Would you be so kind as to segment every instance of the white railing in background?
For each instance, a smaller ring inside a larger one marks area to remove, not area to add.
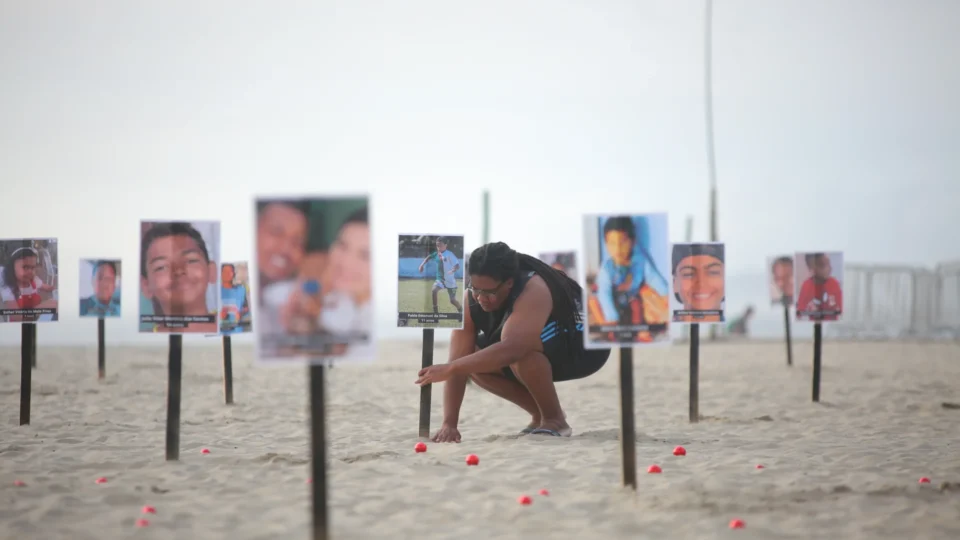
[[[841,322],[826,326],[831,334],[862,338],[926,338],[947,337],[960,338],[960,261],[939,264],[934,270],[918,267],[852,264],[844,265],[844,314]]]
[[[937,310],[940,326],[953,329],[955,333],[960,333],[960,260],[937,265],[936,272],[938,279],[938,297]]]

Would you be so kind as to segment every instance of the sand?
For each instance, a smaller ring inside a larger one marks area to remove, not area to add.
[[[960,344],[825,343],[821,404],[811,404],[811,343],[796,344],[796,366],[786,368],[782,344],[706,344],[701,357],[701,423],[687,422],[687,348],[637,349],[635,385],[639,484],[636,494],[621,489],[617,355],[593,378],[558,386],[575,435],[570,439],[518,437],[514,433],[528,421],[521,410],[470,387],[462,411],[462,444],[429,444],[428,453],[416,454],[418,390],[413,383],[420,360],[417,344],[383,344],[378,365],[334,368],[328,378],[330,488],[333,538],[460,538],[678,538],[847,539],[960,538],[960,488],[940,485],[960,482],[960,410],[943,407],[942,402],[960,403]],[[0,539],[246,539],[309,538],[309,484],[306,370],[295,367],[268,369],[252,367],[252,347],[234,347],[236,405],[223,405],[219,349],[187,342],[184,354],[181,462],[164,462],[166,349],[110,348],[107,381],[97,382],[95,348],[40,348],[31,426],[18,427],[19,350],[7,347],[0,356]],[[147,528],[134,527],[144,504],[157,507]],[[441,388],[434,388],[434,426],[440,417]],[[481,456],[478,468],[463,464],[468,452]],[[533,505],[521,507],[515,500],[523,493],[533,496]],[[745,521],[744,530],[727,529],[734,517]],[[686,458],[670,454],[676,444],[687,448]],[[649,464],[660,464],[663,474],[645,474]],[[919,486],[922,475],[933,483]]]

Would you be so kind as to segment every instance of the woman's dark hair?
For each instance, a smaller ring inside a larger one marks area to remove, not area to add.
[[[3,267],[3,280],[5,285],[10,288],[15,299],[20,297],[20,291],[18,282],[16,277],[15,266],[16,261],[30,257],[39,257],[38,251],[27,243],[16,248],[6,257],[6,261]]]
[[[513,277],[519,277],[519,273],[532,271],[543,279],[550,290],[553,302],[551,318],[572,335],[581,317],[579,306],[582,290],[578,283],[565,274],[534,257],[514,250],[502,242],[492,242],[484,245],[474,250],[470,255],[467,265],[470,275],[487,276],[502,282]]]
[[[679,265],[682,260],[688,257],[699,256],[710,256],[716,258],[722,263],[724,262],[724,244],[674,244],[672,254],[672,274],[675,276]]]
[[[153,242],[159,239],[174,236],[187,236],[194,240],[198,246],[207,262],[210,261],[209,253],[201,234],[190,223],[184,222],[163,222],[155,223],[143,236],[141,242],[141,247],[140,264],[142,277],[147,277],[147,253]]]
[[[636,228],[633,219],[628,216],[618,216],[607,219],[603,228],[603,233],[604,237],[609,233],[614,231],[626,233],[629,239],[636,242]]]
[[[116,264],[112,261],[103,260],[99,260],[94,263],[93,268],[92,277],[95,278],[98,271],[100,267],[105,267],[103,266],[109,267],[113,270],[115,277],[117,273]]]

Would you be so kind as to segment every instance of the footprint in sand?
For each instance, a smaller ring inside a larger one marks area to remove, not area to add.
[[[340,460],[346,463],[354,463],[358,462],[371,461],[388,457],[399,457],[398,453],[390,451],[380,451],[376,452],[360,454],[355,456],[348,456],[340,458]]]
[[[74,438],[63,438],[55,440],[59,444],[78,444],[82,443],[82,441]]]

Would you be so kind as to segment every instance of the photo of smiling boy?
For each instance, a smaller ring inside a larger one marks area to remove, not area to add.
[[[794,259],[794,267],[797,273],[796,277],[797,289],[796,296],[796,317],[798,321],[837,321],[842,314],[843,306],[843,256],[842,252],[814,252],[812,253],[796,253]]]
[[[57,239],[20,239],[18,240],[0,240],[0,301],[0,322],[49,322],[58,320],[58,280]]]
[[[685,243],[674,244],[672,252],[672,267],[674,298],[676,304],[680,305],[673,310],[673,322],[704,323],[724,322],[725,281],[724,245],[720,243]]]
[[[79,283],[80,303],[79,312],[81,317],[113,318],[121,316],[121,260],[83,259],[80,262],[80,278]]]
[[[220,223],[215,221],[171,222],[141,221],[140,271],[140,332],[192,333],[216,334],[218,330],[217,318],[220,294],[218,261]]]
[[[588,326],[585,336],[585,348],[607,348],[667,341],[670,318],[669,283],[661,270],[670,267],[667,214],[646,214],[642,215],[598,216],[585,216],[584,221],[586,268],[585,276],[587,285],[584,289]]]

